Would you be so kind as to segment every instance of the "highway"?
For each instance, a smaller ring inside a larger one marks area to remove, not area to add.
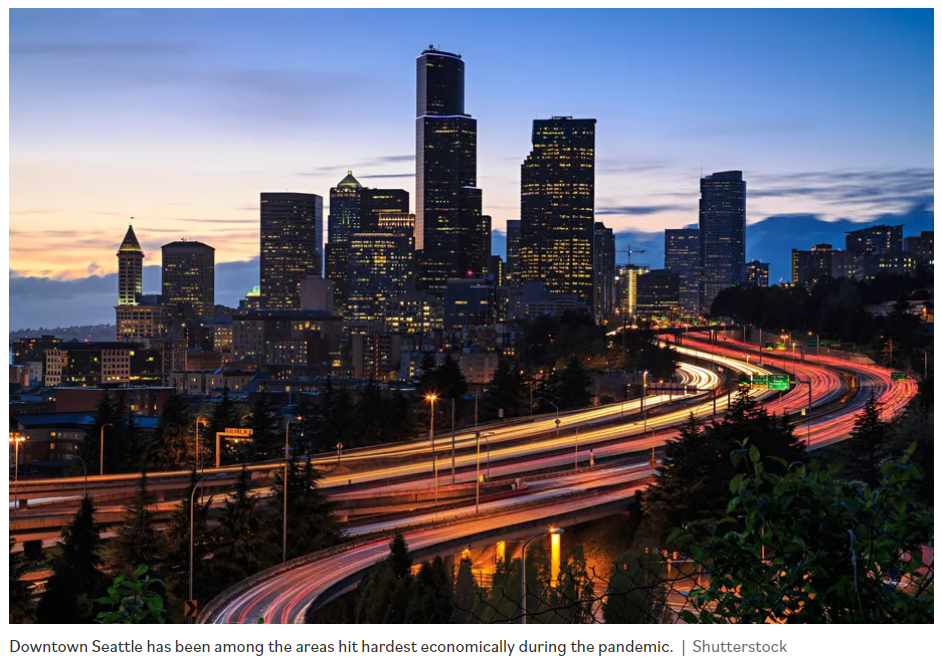
[[[482,505],[481,517],[474,517],[472,507],[462,506],[397,517],[351,529],[351,534],[362,535],[399,527],[411,527],[405,538],[414,551],[532,521],[554,517],[562,520],[567,514],[627,498],[651,479],[652,468],[644,462],[596,469],[559,478],[533,482],[525,492]],[[352,545],[340,553],[272,572],[222,600],[215,600],[201,622],[223,623],[254,622],[261,616],[266,622],[301,623],[309,606],[339,581],[348,580],[386,557],[389,537]],[[846,438],[870,388],[875,392],[889,417],[898,413],[916,392],[913,382],[892,383],[888,370],[827,357],[803,362],[787,353],[762,362],[792,372],[799,381],[810,382],[810,386],[788,390],[764,405],[773,411],[793,414],[808,405],[809,389],[812,406],[819,407],[839,396],[844,388],[841,374],[861,374],[868,382],[862,391],[833,411],[813,414],[797,433],[805,432],[812,449]],[[596,429],[582,437],[581,443],[611,442],[596,452],[596,458],[659,446],[676,434],[671,428],[650,435],[638,435],[638,421]],[[711,347],[710,343],[688,339],[678,352],[754,374],[768,373],[767,369],[738,358],[748,346],[729,341]],[[518,460],[494,471],[497,476],[510,469],[517,475],[540,468],[538,460]],[[653,416],[648,422],[652,428],[677,426],[676,413]],[[697,406],[700,415],[712,414],[712,402]],[[562,449],[575,441],[566,434],[559,445]],[[474,472],[462,471],[459,478],[474,480]],[[718,356],[704,356],[713,348]],[[717,401],[717,413],[726,404]],[[515,449],[507,449],[513,458]]]

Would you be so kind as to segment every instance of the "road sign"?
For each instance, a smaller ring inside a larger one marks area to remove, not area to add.
[[[892,381],[896,382],[907,381],[908,377],[907,373],[901,372],[892,372],[891,377]]]
[[[739,385],[750,385],[753,383],[752,380],[751,375],[741,375],[738,380]]]
[[[338,451],[342,449],[343,448],[343,444],[341,443],[337,443],[336,446],[336,448]]]
[[[187,600],[184,604],[184,618],[192,618],[196,616],[198,612],[198,601],[194,600]]]
[[[783,351],[787,349],[785,344],[783,343],[777,343],[775,349],[778,350]]]
[[[230,435],[253,435],[253,429],[245,428],[226,428],[224,431],[225,434]]]
[[[789,375],[769,375],[767,379],[768,388],[771,390],[789,390]]]
[[[769,351],[774,351],[775,348],[774,348],[773,344],[769,343],[768,342],[765,346],[765,349]]]
[[[558,418],[554,420],[556,426],[559,426],[561,424],[561,420]]]
[[[761,385],[766,386],[768,382],[768,375],[762,374],[756,374],[752,376],[752,381],[753,385]]]

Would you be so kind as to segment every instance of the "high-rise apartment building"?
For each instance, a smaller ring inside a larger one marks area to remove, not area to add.
[[[701,196],[700,200],[699,221],[701,248],[701,307],[708,312],[713,300],[720,290],[743,283],[745,276],[746,183],[740,171],[717,172],[700,179]]]
[[[507,220],[506,228],[506,278],[508,286],[518,286],[520,282],[520,248],[521,226],[520,220]]]
[[[534,120],[532,134],[533,148],[521,167],[521,282],[540,281],[554,294],[573,294],[589,306],[593,304],[594,180],[595,119],[580,119],[559,116],[546,120]]]
[[[300,305],[300,282],[307,275],[322,275],[323,199],[320,195],[304,193],[261,193],[260,272],[262,307],[269,309],[298,309]]]
[[[700,308],[700,231],[696,229],[667,229],[665,233],[665,251],[664,260],[665,268],[679,276],[679,303],[681,311],[684,315],[697,315]]]
[[[476,183],[476,121],[464,111],[464,80],[465,66],[460,56],[429,47],[417,59],[416,156],[416,248],[419,253],[420,289],[441,299],[447,279],[485,272],[490,251],[490,219],[482,219],[481,192]]]
[[[830,244],[824,243],[813,245],[810,251],[792,249],[791,281],[794,285],[809,285],[820,278],[845,276],[854,277],[853,270],[845,274],[844,263],[844,251],[834,250]]]
[[[769,286],[769,263],[764,263],[758,260],[753,260],[746,264],[746,273],[745,282],[751,285],[764,288]]]
[[[212,317],[215,303],[214,296],[214,248],[201,242],[180,240],[161,246],[162,256],[161,280],[163,300],[166,304],[180,306],[185,311],[190,312],[197,317],[204,318]]]
[[[934,269],[934,231],[922,231],[916,236],[904,238],[904,251],[912,254],[916,256],[917,264],[922,267],[932,270]]]
[[[892,226],[886,225],[876,225],[871,227],[845,233],[845,247],[846,251],[859,253],[872,252],[901,251],[903,247],[903,225]]]
[[[613,313],[615,302],[615,268],[616,260],[614,231],[600,222],[595,222],[594,228],[593,273],[595,284],[595,301],[593,309],[595,313],[597,321],[601,322]]]

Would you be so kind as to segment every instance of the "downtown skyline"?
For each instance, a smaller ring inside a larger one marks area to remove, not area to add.
[[[526,33],[496,61],[494,48],[523,17],[521,12],[474,12],[474,21],[494,26],[486,43],[471,43],[437,12],[421,12],[416,25],[403,25],[412,12],[379,12],[395,30],[374,43],[360,37],[341,61],[349,76],[327,75],[316,93],[299,91],[305,75],[329,71],[321,43],[299,46],[293,36],[310,20],[340,30],[323,41],[342,39],[343,13],[311,11],[291,14],[298,23],[272,52],[264,52],[262,36],[238,58],[230,51],[252,15],[269,26],[290,22],[286,12],[190,12],[180,26],[170,26],[170,12],[147,12],[146,29],[140,12],[103,12],[101,24],[78,36],[92,12],[13,12],[11,23],[11,275],[63,279],[113,273],[114,237],[133,215],[147,266],[159,264],[159,245],[184,237],[214,245],[219,265],[253,259],[258,253],[258,194],[261,190],[312,192],[324,197],[349,168],[366,186],[402,188],[414,195],[414,58],[427,39],[410,33],[432,30],[437,46],[461,53],[469,68],[465,110],[478,121],[478,184],[483,190],[483,210],[499,233],[519,214],[519,167],[527,152],[532,119],[558,114],[597,117],[596,219],[619,231],[653,232],[696,224],[699,171],[743,170],[750,183],[749,224],[774,214],[807,213],[861,221],[932,202],[931,66],[926,67],[921,48],[931,51],[931,26],[916,13],[816,12],[810,27],[804,12],[744,12],[720,26],[716,12],[699,12],[709,25],[734,36],[711,56],[684,63],[676,52],[655,62],[631,58],[666,41],[648,36],[626,48],[610,42],[571,52],[538,51]],[[564,12],[528,12],[541,26],[556,29],[566,20],[593,23],[602,35],[618,26],[632,34],[646,25],[694,34],[687,14],[627,11],[611,14],[613,26],[603,25],[595,11],[564,18]],[[766,52],[742,62],[744,85],[728,90],[733,113],[717,97],[710,66],[737,61],[763,32],[778,35]],[[178,95],[214,68],[227,67],[245,74],[218,78],[239,111],[215,109],[197,95],[181,106]],[[624,81],[586,69],[581,79],[574,78],[601,55],[626,64]],[[225,37],[191,41],[210,13],[222,20]],[[46,102],[51,93],[69,101],[70,116],[60,115]],[[787,35],[802,25],[804,44],[788,43]],[[812,55],[832,62],[826,73],[817,72]],[[867,34],[880,28],[883,46],[867,43]],[[754,75],[762,67],[774,75],[776,86]],[[358,15],[364,26],[380,21],[372,12]],[[115,86],[130,76],[140,79],[119,93]],[[53,199],[44,183],[52,179],[61,187]],[[847,89],[866,73],[866,89]],[[829,92],[826,80],[838,77],[843,83]],[[182,62],[191,62],[190,75],[178,76]],[[569,94],[567,80],[584,92]],[[820,41],[827,27],[834,43]],[[696,50],[702,36],[682,48]],[[855,105],[855,116],[837,117]],[[83,250],[73,250],[80,233]],[[48,128],[39,136],[40,118]]]

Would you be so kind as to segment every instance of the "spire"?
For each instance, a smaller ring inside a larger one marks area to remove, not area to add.
[[[352,170],[348,172],[347,176],[338,183],[337,188],[362,188],[361,184],[358,181],[353,175]]]
[[[143,251],[139,243],[133,230],[133,226],[129,224],[127,232],[119,248],[118,253],[139,253],[143,254]]]

